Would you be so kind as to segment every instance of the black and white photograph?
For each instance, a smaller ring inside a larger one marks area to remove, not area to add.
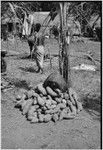
[[[12,1],[1,0],[1,77],[1,144],[1,149],[81,149],[102,149],[102,0],[82,1],[39,1],[31,0],[33,1],[11,0]]]

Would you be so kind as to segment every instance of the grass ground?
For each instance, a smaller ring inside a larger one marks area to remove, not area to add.
[[[13,44],[9,42],[8,47],[6,42],[2,42],[1,49],[7,49],[9,55],[5,59],[7,63],[7,75],[1,79],[6,80],[14,85],[14,87],[12,90],[8,90],[1,94],[1,128],[2,134],[1,138],[2,142],[1,145],[3,149],[19,149],[17,148],[24,149],[55,149],[86,149],[95,149],[100,148],[100,125],[101,111],[100,113],[101,105],[101,92],[100,85],[101,81],[100,76],[101,72],[100,68],[101,46],[99,42],[94,42],[89,40],[85,40],[85,43],[77,42],[72,43],[70,47],[70,64],[71,68],[76,65],[80,63],[92,64],[94,63],[89,60],[79,57],[75,57],[75,53],[91,51],[96,62],[98,68],[95,72],[89,71],[79,71],[71,70],[71,76],[73,88],[75,89],[80,97],[80,100],[83,104],[84,109],[75,119],[71,120],[63,120],[56,123],[50,122],[51,123],[30,124],[21,113],[20,111],[15,108],[14,109],[15,92],[22,88],[28,89],[30,84],[36,86],[40,82],[45,80],[49,74],[55,70],[58,70],[58,57],[54,57],[52,60],[52,68],[50,68],[50,64],[49,60],[45,60],[44,65],[44,74],[36,73],[35,71],[37,68],[35,61],[27,59],[29,52],[29,48],[26,42],[21,43],[20,41],[17,41],[17,47],[13,46]],[[58,44],[56,40],[52,39],[52,41],[46,40],[45,45],[46,52],[49,49],[52,55],[57,55],[59,50]]]

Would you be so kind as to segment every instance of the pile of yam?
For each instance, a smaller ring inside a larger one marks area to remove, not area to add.
[[[81,102],[77,101],[79,100],[77,93],[68,85],[68,87],[65,81],[59,73],[53,73],[48,76],[48,78],[43,82],[45,83],[40,83],[34,88],[32,87],[29,91],[25,90],[21,93],[23,94],[17,94],[16,99],[16,107],[19,107],[22,112],[22,114],[26,116],[27,120],[28,120],[32,123],[43,122],[47,122],[51,121],[51,120],[55,122],[59,120],[66,119],[72,119],[76,117],[76,113],[77,114],[82,110],[82,106]]]
[[[27,120],[28,120],[32,123],[43,122],[47,122],[51,121],[51,120],[55,122],[59,120],[66,119],[71,119],[75,118],[77,113],[79,113],[82,109],[82,104],[78,101],[78,97],[75,91],[71,88],[68,89],[69,93],[66,91],[67,92],[63,92],[59,89],[55,89],[55,92],[51,87],[47,86],[45,89],[42,83],[39,83],[36,88],[31,90],[22,92],[22,93],[20,96],[19,93],[16,97],[16,107],[19,107],[22,112],[22,114],[26,116]]]

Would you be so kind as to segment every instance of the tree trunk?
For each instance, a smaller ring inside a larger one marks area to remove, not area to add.
[[[69,44],[71,43],[67,43],[67,31],[68,33],[67,24],[67,4],[66,2],[62,2],[61,4],[60,2],[60,25],[61,33],[60,37],[61,41],[61,48],[60,52],[61,50],[60,57],[60,61],[59,59],[60,63],[59,62],[60,66],[60,73],[62,73],[62,75],[68,85],[68,78],[69,80],[69,84],[71,84],[70,71],[70,66],[68,53],[69,49]]]

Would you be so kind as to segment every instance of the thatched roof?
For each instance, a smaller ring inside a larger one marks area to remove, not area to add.
[[[46,17],[48,16],[49,12],[36,12],[30,15],[33,15],[34,19],[34,22],[35,24],[38,23],[42,24]]]
[[[30,15],[33,15],[34,19],[34,23],[37,24],[35,23],[40,23],[42,26],[43,22],[49,14],[51,12],[35,12],[32,14]],[[59,15],[57,15],[53,21],[51,21],[49,25],[56,25],[59,21]]]
[[[5,17],[3,18],[1,18],[1,24],[13,23],[16,22],[14,23],[19,23],[19,19],[18,18],[14,18],[13,16],[13,18]]]

